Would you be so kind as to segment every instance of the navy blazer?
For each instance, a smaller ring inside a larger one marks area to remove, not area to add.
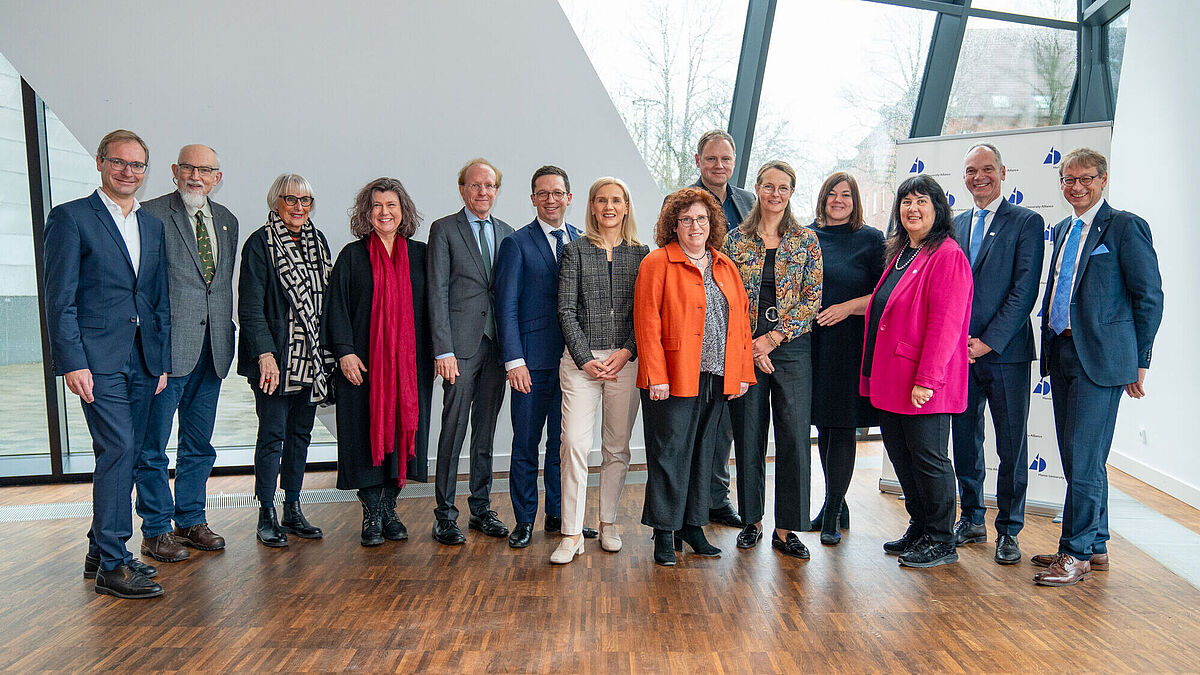
[[[1139,368],[1149,368],[1153,341],[1161,321],[1164,299],[1160,272],[1149,226],[1143,219],[1131,213],[1113,209],[1105,202],[1099,210],[1083,243],[1070,306],[1070,318],[1073,341],[1085,374],[1098,386],[1122,386],[1137,381]],[[1047,346],[1055,336],[1049,325],[1051,302],[1055,281],[1054,264],[1066,239],[1073,215],[1055,225],[1055,240],[1042,308],[1042,348],[1041,370],[1043,377],[1049,373]]]
[[[501,241],[496,256],[494,288],[496,307],[496,324],[503,363],[524,358],[527,368],[534,370],[557,368],[564,349],[564,341],[557,315],[558,303],[559,265],[537,218],[532,222]],[[581,230],[569,224],[565,224],[568,236],[563,245],[581,237]]]
[[[46,308],[54,372],[59,375],[86,368],[97,374],[117,373],[125,366],[136,338],[140,341],[146,369],[155,376],[171,371],[170,336],[171,326],[163,223],[143,208],[136,211],[140,237],[139,272],[135,275],[127,246],[108,209],[96,192],[87,197],[61,204],[50,211],[45,225],[44,252]]]
[[[1036,357],[1031,313],[1037,301],[1045,252],[1043,218],[1032,210],[1011,204],[1002,199],[988,231],[972,265],[974,292],[969,332],[993,350],[978,359],[985,362],[1006,363],[1032,362]],[[970,238],[973,225],[972,210],[966,210],[954,219],[958,241],[962,242],[964,251],[970,251]]]

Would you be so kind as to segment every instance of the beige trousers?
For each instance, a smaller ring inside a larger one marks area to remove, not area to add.
[[[560,365],[560,384],[562,391],[562,430],[560,456],[562,507],[562,534],[572,536],[580,534],[583,527],[588,471],[588,458],[593,442],[597,408],[602,410],[599,518],[601,522],[615,522],[619,502],[631,456],[629,441],[638,410],[640,399],[636,383],[637,361],[630,361],[621,370],[616,381],[602,381],[593,379],[577,366],[569,353],[564,352]],[[615,350],[594,350],[593,355],[600,361],[607,359]]]

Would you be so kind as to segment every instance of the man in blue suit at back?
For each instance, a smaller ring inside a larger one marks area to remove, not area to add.
[[[568,176],[562,168],[547,165],[536,170],[531,181],[531,199],[538,215],[531,223],[502,240],[496,256],[495,289],[498,334],[502,358],[512,393],[510,406],[513,429],[513,442],[510,467],[510,494],[517,523],[507,541],[513,549],[529,546],[538,503],[538,450],[544,427],[547,439],[544,466],[546,531],[558,531],[561,527],[560,444],[562,414],[558,367],[565,346],[557,315],[559,263],[564,245],[582,235],[578,229],[565,222],[565,211],[572,198]]]
[[[1148,224],[1136,215],[1111,208],[1101,194],[1107,183],[1107,159],[1095,150],[1080,147],[1063,157],[1059,168],[1062,193],[1073,208],[1073,215],[1055,225],[1053,253],[1043,303],[1041,373],[1050,377],[1057,437],[1067,484],[1060,541],[1057,554],[1033,556],[1033,564],[1048,568],[1033,577],[1036,584],[1054,586],[1072,585],[1089,576],[1092,569],[1108,570],[1108,487],[1106,467],[1122,391],[1137,399],[1145,395],[1144,380],[1151,361],[1152,345],[1162,317],[1163,297],[1160,272]]]
[[[985,429],[984,403],[990,408],[1000,462],[997,477],[996,551],[993,559],[1000,564],[1015,564],[1022,558],[1016,537],[1022,528],[1028,479],[1027,458],[1027,422],[1030,400],[1031,362],[1036,358],[1031,316],[1038,295],[1044,256],[1043,218],[1031,210],[1005,201],[1001,189],[1006,173],[999,150],[989,143],[973,145],[964,157],[964,184],[973,197],[973,207],[955,217],[956,234],[971,263],[975,288],[969,329],[968,352],[972,364],[969,372],[967,409],[952,419],[955,470],[960,488],[961,518],[955,528],[956,545],[987,541],[983,489],[985,470],[983,445]]]
[[[71,392],[79,396],[92,439],[96,462],[93,478],[93,518],[84,570],[85,579],[95,577],[95,592],[123,598],[143,598],[163,595],[163,588],[151,579],[158,571],[132,557],[125,545],[132,532],[131,496],[135,462],[142,442],[154,396],[165,387],[170,369],[170,314],[163,225],[159,219],[140,209],[135,196],[147,170],[148,150],[143,140],[131,131],[119,130],[107,134],[99,144],[95,163],[101,175],[101,187],[88,197],[62,204],[51,210],[46,221],[44,254],[46,310],[54,369]]]

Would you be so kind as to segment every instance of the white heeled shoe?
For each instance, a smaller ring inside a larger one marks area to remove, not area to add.
[[[621,550],[623,543],[615,524],[607,525],[600,523],[599,537],[601,548],[607,552],[617,552]]]
[[[570,538],[564,537],[562,541],[556,550],[551,553],[550,560],[551,564],[566,564],[572,562],[575,556],[583,554],[584,548],[584,539],[581,534],[577,543],[572,542]]]

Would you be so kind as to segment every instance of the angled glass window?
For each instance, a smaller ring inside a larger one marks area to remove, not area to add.
[[[1050,126],[1062,123],[1076,70],[1076,50],[1077,32],[983,19],[971,18],[968,22],[949,100],[943,130],[945,134]]]
[[[1078,13],[1076,0],[972,0],[970,9],[983,9],[1030,16],[1070,21],[1077,21]]]
[[[616,0],[600,3],[577,0],[559,0],[564,11],[651,172],[664,194],[694,182],[699,177],[694,158],[697,139],[707,130],[727,128],[748,4],[747,0],[673,1]]]
[[[5,421],[0,427],[0,476],[51,474],[39,309],[20,75],[4,56],[0,54],[0,383],[0,413]]]
[[[1128,9],[1106,24],[1105,29],[1107,56],[1114,102],[1117,98],[1128,20]]]
[[[892,191],[891,176],[896,140],[908,138],[936,13],[856,0],[827,0],[819,3],[787,2],[778,3],[766,65],[746,187],[752,186],[758,169],[766,160],[783,159],[797,170],[797,187],[791,202],[794,213],[805,224],[813,220],[817,192],[826,177],[834,171],[847,170],[858,179],[868,223],[884,230]]]

